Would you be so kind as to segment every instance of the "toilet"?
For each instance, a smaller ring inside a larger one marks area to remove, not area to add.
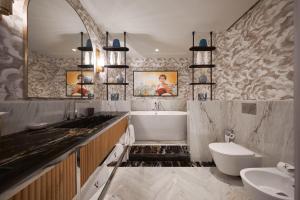
[[[209,144],[209,148],[211,152],[213,158],[218,170],[225,174],[233,176],[238,176],[240,175],[240,171],[245,168],[260,167],[261,165],[262,156],[242,146],[232,142],[228,143],[213,143]]]

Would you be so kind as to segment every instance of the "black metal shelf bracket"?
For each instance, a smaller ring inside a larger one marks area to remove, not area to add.
[[[190,84],[192,87],[192,100],[196,99],[194,98],[195,94],[194,88],[195,90],[195,85],[209,85],[210,87],[210,99],[213,100],[213,85],[217,84],[213,82],[213,69],[215,66],[213,63],[213,51],[217,48],[213,46],[213,32],[210,32],[210,46],[206,47],[196,47],[195,44],[195,31],[193,31],[192,34],[192,46],[190,49],[191,52],[192,50],[192,65],[188,67],[192,69],[192,81]],[[210,82],[208,83],[196,83],[194,74],[196,68],[208,68],[210,71]],[[210,53],[210,64],[205,64],[203,65],[199,64],[195,64],[195,51],[209,51]]]
[[[124,86],[124,100],[126,100],[126,96],[127,86],[129,83],[127,83],[127,68],[129,68],[129,66],[127,64],[127,51],[129,51],[129,50],[126,45],[127,33],[125,32],[123,33],[124,41],[124,47],[117,48],[111,47],[108,46],[108,44],[109,32],[106,32],[106,47],[103,47],[103,48],[106,52],[106,62],[108,62],[109,58],[109,51],[119,51],[124,52],[124,65],[105,65],[106,71],[106,83],[104,83],[106,86],[106,99],[109,100],[109,86],[112,85],[120,85]],[[109,69],[113,69],[114,68],[120,68],[124,69],[125,78],[125,82],[123,83],[109,83],[108,78],[109,76],[108,71],[109,73]]]

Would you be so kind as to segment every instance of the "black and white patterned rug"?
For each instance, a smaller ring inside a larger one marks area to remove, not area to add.
[[[121,164],[120,167],[213,167],[216,165],[212,162],[193,162],[190,158],[190,154],[188,150],[188,146],[184,145],[178,146],[168,146],[162,145],[164,146],[131,146],[129,153],[129,159]],[[110,166],[114,166],[114,163],[111,163]]]

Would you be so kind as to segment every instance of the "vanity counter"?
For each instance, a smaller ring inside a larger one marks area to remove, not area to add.
[[[58,163],[67,158],[71,154],[99,136],[107,129],[126,117],[127,117],[128,113],[122,112],[123,113],[107,112],[105,113],[98,113],[91,117],[84,118],[70,121],[66,121],[52,125],[47,128],[41,130],[25,131],[6,136],[0,137],[0,200],[3,197],[5,192],[38,175],[45,169]]]

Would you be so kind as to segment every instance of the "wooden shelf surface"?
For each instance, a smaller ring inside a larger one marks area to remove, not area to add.
[[[125,47],[117,47],[119,48],[108,46],[110,47],[103,47],[104,50],[109,51],[129,51],[129,48]]]
[[[216,49],[217,48],[213,46],[211,47],[212,46],[205,47],[193,46],[192,48],[191,46],[189,50],[192,51],[212,51]]]
[[[217,83],[213,83],[207,82],[209,83],[190,83],[190,85],[215,85]]]
[[[129,83],[104,83],[102,84],[109,85],[129,85]]]
[[[104,65],[105,68],[129,68],[129,66],[127,65]]]
[[[210,65],[211,64],[202,64],[200,65],[196,64],[192,64],[194,65],[190,65],[189,68],[213,68],[216,66],[214,64]]]

